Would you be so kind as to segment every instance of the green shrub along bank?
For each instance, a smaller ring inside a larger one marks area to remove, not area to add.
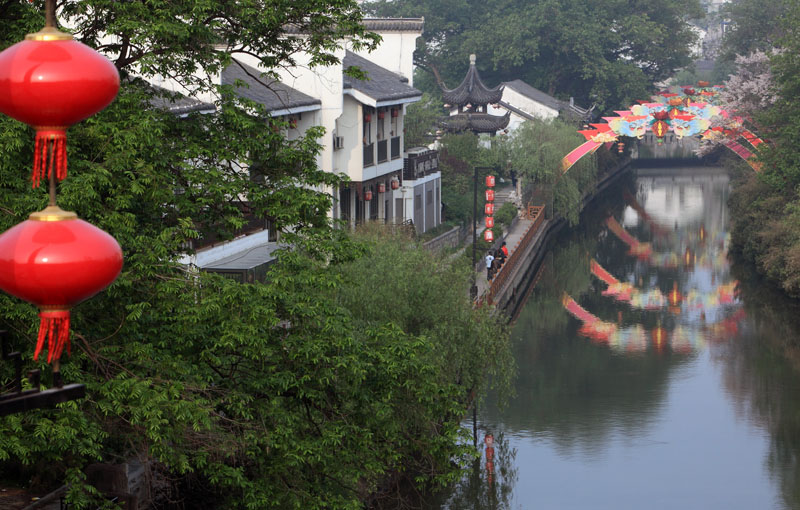
[[[800,150],[800,78],[800,6],[795,2],[776,2],[767,9],[763,9],[763,3],[752,0],[742,0],[730,10],[738,30],[731,36],[729,49],[744,54],[756,50],[778,47],[769,60],[769,73],[750,80],[742,86],[742,92],[737,99],[744,108],[752,105],[748,120],[761,137],[770,142],[759,146],[758,156],[762,170],[757,174],[745,165],[731,195],[732,248],[791,296],[800,299]],[[770,84],[753,91],[753,83]],[[741,82],[734,76],[728,84]],[[743,34],[756,34],[757,37],[742,37]],[[758,18],[754,19],[751,13],[758,13]]]

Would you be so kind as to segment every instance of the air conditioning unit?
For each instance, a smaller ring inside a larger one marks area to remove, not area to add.
[[[334,135],[333,138],[333,146],[334,150],[338,150],[343,148],[344,141],[342,136],[338,136]]]

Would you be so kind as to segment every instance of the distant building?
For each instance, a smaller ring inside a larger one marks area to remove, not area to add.
[[[488,112],[489,105],[499,102],[503,95],[503,85],[492,88],[488,88],[483,82],[476,67],[476,57],[473,53],[470,57],[470,66],[462,82],[455,89],[447,89],[442,83],[440,86],[445,107],[450,109],[450,116],[441,121],[442,127],[449,132],[461,132],[470,131],[477,134],[485,133],[493,135],[507,127],[511,114],[500,116],[493,115]]]
[[[423,233],[441,224],[441,172],[439,168],[439,162],[438,151],[423,147],[408,149],[404,164],[402,193],[407,206],[413,207],[412,218],[416,233]]]
[[[509,131],[514,131],[523,121],[536,119],[545,120],[559,117],[570,122],[581,123],[591,120],[594,107],[588,108],[583,108],[575,104],[574,100],[566,101],[561,101],[546,93],[529,85],[520,79],[504,83],[503,95],[500,101],[493,105],[489,110],[491,114],[499,116],[510,115],[508,127]]]
[[[236,93],[265,107],[271,118],[283,119],[288,127],[285,135],[289,140],[301,137],[312,126],[322,126],[327,132],[320,141],[322,147],[317,159],[318,167],[325,171],[346,174],[351,181],[337,190],[320,190],[330,193],[335,201],[331,216],[352,225],[369,220],[398,223],[414,221],[420,206],[427,213],[427,204],[415,204],[417,186],[429,186],[433,177],[428,174],[404,184],[404,122],[406,105],[421,99],[421,92],[413,87],[413,54],[417,39],[422,33],[423,19],[364,19],[365,28],[382,36],[382,43],[372,53],[360,53],[342,49],[336,52],[339,63],[327,66],[309,66],[310,55],[296,55],[296,66],[273,70],[279,75],[277,80],[266,76],[257,56],[237,54],[231,64],[215,79],[221,84],[233,86]],[[185,260],[205,270],[222,273],[243,281],[258,279],[278,248],[281,239],[267,221],[254,221],[236,239],[218,244],[198,243],[196,253]],[[367,80],[354,79],[344,72],[353,66],[366,74]],[[439,217],[422,216],[421,233],[431,221],[438,225]],[[161,85],[178,91],[177,85],[164,80]],[[439,205],[441,190],[436,186],[434,196]],[[419,195],[419,200],[428,200],[427,192]],[[286,28],[292,36],[304,37]]]
[[[571,98],[569,102],[559,100],[531,86],[519,79],[503,83],[494,88],[488,88],[481,79],[475,65],[475,55],[470,55],[470,67],[462,83],[455,89],[447,89],[442,85],[444,106],[450,110],[450,116],[442,121],[443,128],[450,132],[471,131],[477,134],[486,133],[493,135],[500,131],[508,132],[515,130],[523,121],[536,119],[545,120],[558,117],[575,122],[585,122],[591,120],[593,108],[580,108]]]

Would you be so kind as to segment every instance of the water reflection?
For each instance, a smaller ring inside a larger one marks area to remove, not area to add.
[[[479,414],[481,431],[495,434],[494,468],[502,462],[510,477],[486,470],[486,456],[437,508],[800,508],[800,403],[793,395],[800,385],[799,309],[787,307],[780,297],[766,296],[763,284],[730,265],[727,208],[729,178],[723,170],[689,168],[639,172],[608,192],[585,215],[579,229],[565,233],[549,255],[539,281],[518,316],[513,333],[519,367],[515,394],[503,410],[492,405],[493,397]]]

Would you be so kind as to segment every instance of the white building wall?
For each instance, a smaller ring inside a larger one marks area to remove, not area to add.
[[[355,53],[371,62],[408,79],[409,85],[413,86],[413,54],[416,47],[416,40],[422,35],[422,31],[417,32],[407,31],[376,31],[383,39],[379,46],[371,52],[361,51],[353,51]]]

